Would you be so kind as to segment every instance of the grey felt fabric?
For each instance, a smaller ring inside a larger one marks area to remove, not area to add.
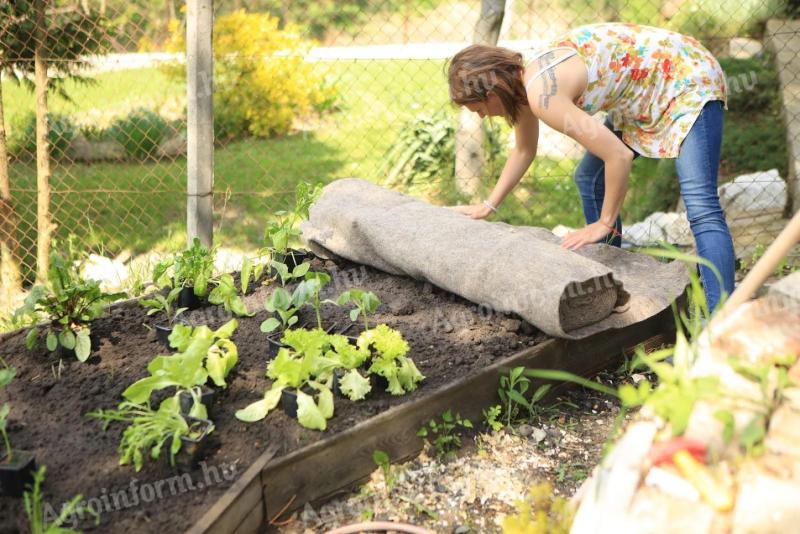
[[[554,235],[546,229],[514,226],[503,223],[472,219],[445,207],[438,207],[360,179],[341,179],[326,186],[317,202],[312,205],[309,219],[301,225],[304,239],[311,250],[324,257],[341,257],[392,273],[423,280],[499,312],[513,312],[551,336],[579,338],[610,328],[620,328],[645,319],[663,310],[684,290],[688,281],[685,267],[678,262],[662,263],[650,257],[603,245],[591,245],[574,252],[563,249]]]

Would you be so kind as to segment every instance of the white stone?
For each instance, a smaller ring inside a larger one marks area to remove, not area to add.
[[[122,263],[96,254],[91,254],[83,266],[83,276],[88,279],[96,280],[101,283],[101,288],[105,291],[114,291],[124,287],[127,281],[129,274],[128,268]]]
[[[768,170],[740,176],[718,188],[721,205],[728,218],[732,219],[742,216],[758,216],[773,213],[778,217],[782,216],[788,198],[786,182],[780,176],[776,169]]]
[[[732,58],[741,59],[745,59],[750,58],[762,52],[763,50],[762,42],[752,39],[740,37],[730,39],[729,44],[729,53]]]
[[[575,230],[571,228],[560,224],[552,229],[552,233],[558,237],[561,238],[565,237],[569,233]]]

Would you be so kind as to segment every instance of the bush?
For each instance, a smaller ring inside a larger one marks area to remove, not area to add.
[[[240,136],[247,133],[262,137],[287,133],[296,117],[310,113],[318,106],[324,107],[330,102],[332,90],[303,58],[312,44],[301,39],[299,30],[291,25],[279,30],[278,19],[267,14],[247,13],[240,10],[216,19],[214,29],[215,80],[214,103],[217,135],[222,138]],[[175,22],[169,48],[174,51],[186,50],[182,30]],[[185,80],[185,71],[172,67],[168,72]]]
[[[169,135],[171,128],[167,122],[155,112],[141,108],[133,111],[126,117],[115,121],[110,128],[110,136],[123,146],[129,156],[139,159],[145,159],[155,155],[161,142]]]
[[[777,73],[772,65],[772,59],[770,55],[760,54],[751,58],[745,59],[723,58],[719,61],[727,79],[729,92],[728,107],[731,112],[739,113],[744,112],[777,112],[780,108],[779,82]]]
[[[51,157],[57,159],[62,158],[67,155],[71,143],[76,133],[77,127],[68,116],[56,114],[48,114],[48,137]],[[36,114],[31,112],[23,116],[18,127],[13,129],[14,132],[19,132],[19,134],[13,134],[9,140],[9,146],[12,154],[23,156],[35,157],[37,148],[36,139]]]

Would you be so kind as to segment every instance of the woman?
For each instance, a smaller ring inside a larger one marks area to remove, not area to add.
[[[530,166],[536,154],[539,120],[580,142],[587,150],[575,173],[587,226],[564,237],[562,246],[574,250],[586,244],[604,241],[620,246],[621,229],[620,212],[627,189],[632,160],[636,157],[675,158],[681,191],[699,255],[709,260],[721,273],[722,287],[710,269],[701,266],[700,273],[710,310],[717,306],[723,291],[729,294],[734,288],[734,255],[732,239],[719,202],[717,187],[723,119],[727,96],[724,74],[715,58],[692,37],[657,28],[624,23],[605,23],[578,27],[552,43],[549,48],[525,60],[516,52],[495,46],[473,45],[459,52],[451,61],[448,72],[451,100],[482,116],[504,116],[515,129],[515,145],[492,193],[482,204],[455,207],[459,211],[474,218],[483,218],[494,212]],[[604,125],[589,116],[600,110],[609,112]]]

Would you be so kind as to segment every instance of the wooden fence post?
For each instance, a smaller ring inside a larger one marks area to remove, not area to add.
[[[196,236],[207,247],[211,247],[213,238],[213,162],[214,158],[213,109],[213,56],[212,43],[213,11],[212,0],[188,0],[187,27],[187,174],[187,235],[189,246]]]

